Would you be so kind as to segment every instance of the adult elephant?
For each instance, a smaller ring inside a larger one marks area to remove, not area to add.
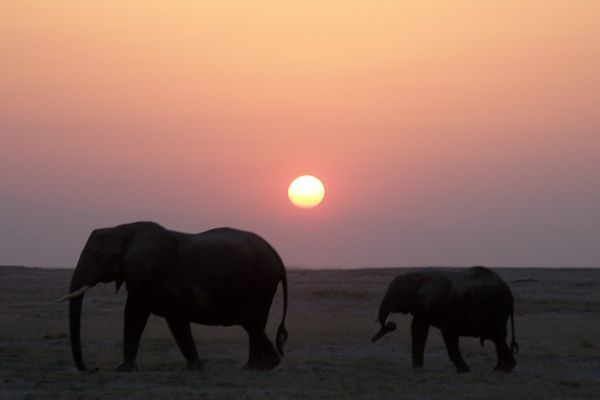
[[[515,367],[516,363],[512,353],[518,353],[518,345],[515,340],[513,306],[513,297],[509,288],[503,280],[491,270],[478,266],[456,272],[431,269],[399,275],[392,281],[380,305],[378,319],[382,329],[371,339],[375,342],[389,331],[396,330],[396,325],[392,322],[386,322],[390,313],[412,314],[411,334],[412,338],[412,359],[413,367],[418,368],[423,366],[423,355],[430,325],[441,330],[449,357],[459,373],[471,370],[462,358],[459,348],[459,336],[479,337],[482,345],[486,339],[493,341],[497,352],[497,365],[495,370],[509,372]],[[512,339],[510,350],[506,342],[507,332],[507,322],[511,317]]]
[[[81,351],[80,326],[83,294],[99,282],[116,282],[116,291],[124,282],[128,293],[124,315],[123,360],[116,371],[130,371],[135,368],[135,361],[142,332],[151,313],[165,318],[177,344],[191,369],[200,368],[200,362],[191,331],[190,323],[227,326],[241,325],[249,336],[249,356],[246,368],[266,370],[276,367],[280,363],[287,332],[284,326],[287,309],[287,284],[285,267],[277,253],[264,239],[253,233],[227,228],[219,228],[196,234],[189,234],[168,230],[153,222],[136,222],[113,227],[94,230],[87,241],[72,276],[69,293],[64,299],[70,299],[69,316],[71,345],[75,364],[80,371],[86,370]],[[283,316],[276,335],[277,351],[265,333],[269,311],[280,280],[283,287]]]

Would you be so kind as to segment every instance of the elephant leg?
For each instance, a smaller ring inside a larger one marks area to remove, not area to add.
[[[442,333],[449,357],[450,359],[456,367],[458,373],[462,373],[469,372],[470,369],[462,357],[459,347],[459,335],[447,330],[442,330]]]
[[[274,346],[266,334],[263,326],[252,325],[254,326],[244,326],[249,338],[249,357],[245,368],[253,370],[270,370],[276,367],[280,363],[281,359]]]
[[[191,326],[189,321],[171,317],[170,318],[166,318],[168,325],[179,348],[186,360],[188,369],[201,369],[201,364],[194,341],[191,330]]]
[[[422,368],[424,363],[424,350],[428,335],[429,329],[429,324],[426,322],[414,316],[411,326],[412,350],[412,360],[414,368]]]
[[[504,372],[510,372],[516,365],[516,361],[512,353],[505,340],[506,339],[495,339],[494,342],[496,347],[497,357],[497,364],[494,370]]]
[[[128,298],[125,308],[124,325],[123,354],[123,362],[116,367],[116,371],[121,372],[128,372],[136,369],[135,361],[141,336],[151,312],[145,308],[136,305]]]

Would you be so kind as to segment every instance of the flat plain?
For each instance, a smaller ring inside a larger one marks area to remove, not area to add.
[[[290,334],[282,365],[270,372],[253,372],[241,369],[247,358],[247,339],[242,328],[193,326],[195,341],[206,367],[201,371],[188,371],[163,319],[152,316],[144,333],[138,357],[139,371],[125,374],[111,371],[120,361],[125,290],[114,294],[114,284],[101,284],[89,291],[84,299],[82,326],[83,355],[88,366],[99,368],[95,373],[79,373],[72,362],[68,337],[67,304],[51,301],[67,293],[72,270],[13,267],[0,267],[0,399],[376,399],[600,399],[600,269],[494,269],[511,286],[515,299],[516,336],[521,350],[517,357],[518,366],[509,374],[491,372],[495,364],[495,349],[489,341],[482,348],[476,338],[461,338],[462,353],[473,372],[457,375],[446,354],[439,330],[431,329],[426,349],[424,370],[413,371],[410,362],[409,317],[397,314],[391,315],[399,328],[374,344],[369,341],[378,328],[375,321],[379,302],[392,277],[412,269],[315,270],[288,269],[290,303],[286,325]],[[282,314],[281,292],[279,288],[271,312],[268,334],[273,339]]]

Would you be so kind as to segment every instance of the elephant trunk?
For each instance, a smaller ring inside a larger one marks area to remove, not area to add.
[[[80,326],[83,295],[81,295],[70,299],[69,308],[69,313],[70,335],[72,353],[74,361],[78,370],[83,371],[87,370],[82,357],[80,334],[81,333]]]
[[[77,368],[81,371],[86,371],[87,369],[84,363],[81,348],[81,323],[82,305],[84,294],[87,289],[95,284],[95,282],[88,281],[86,274],[85,275],[79,263],[73,274],[70,287],[70,293],[75,296],[69,297],[69,321],[71,346],[73,358]]]
[[[391,302],[387,294],[386,294],[379,308],[378,321],[382,328],[372,337],[372,342],[375,342],[389,332],[396,330],[396,324],[391,321],[386,321],[391,311]]]

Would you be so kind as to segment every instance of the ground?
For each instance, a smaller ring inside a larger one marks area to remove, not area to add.
[[[115,295],[113,285],[98,285],[85,295],[82,324],[83,354],[88,366],[99,368],[96,373],[78,373],[71,358],[68,335],[67,304],[51,301],[65,294],[70,282],[70,270],[12,267],[0,267],[0,399],[256,399],[501,399],[516,398],[539,399],[596,399],[600,394],[600,269],[496,269],[513,290],[516,306],[516,335],[521,349],[515,370],[511,374],[494,373],[495,351],[490,341],[481,349],[478,339],[462,338],[463,356],[472,369],[471,373],[458,375],[446,355],[439,331],[432,329],[426,349],[424,370],[413,371],[410,360],[409,317],[395,314],[391,316],[399,328],[374,344],[369,341],[378,328],[375,321],[379,301],[392,278],[406,269],[350,270],[292,270],[288,272],[290,303],[287,326],[290,335],[281,367],[269,372],[252,372],[241,369],[247,358],[247,340],[242,328],[193,326],[196,343],[206,367],[201,371],[184,371],[184,362],[162,319],[152,316],[143,337],[138,359],[139,371],[126,374],[112,373],[112,368],[120,362],[122,317],[126,291]],[[273,339],[282,313],[280,289],[272,308],[268,332]]]

